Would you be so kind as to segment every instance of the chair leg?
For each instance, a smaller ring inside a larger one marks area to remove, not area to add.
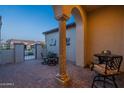
[[[93,88],[95,81],[97,77],[96,75],[93,80],[92,86],[91,87]]]
[[[116,88],[118,88],[116,81],[115,83],[115,78],[116,77],[112,76],[113,82]]]
[[[106,85],[105,87],[106,82],[106,77],[104,75],[103,86],[105,89]]]

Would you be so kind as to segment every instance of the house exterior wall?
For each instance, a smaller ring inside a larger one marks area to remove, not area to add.
[[[56,53],[59,54],[59,33],[57,32],[53,32],[55,33],[46,34],[45,36],[47,49],[47,53],[50,52]],[[52,43],[52,40],[56,40],[56,44],[57,45],[53,46],[52,45],[54,41]]]
[[[69,29],[69,31],[67,31],[66,37],[69,38],[70,38],[70,45],[68,46],[66,46],[66,54],[67,60],[69,60],[73,62],[75,65],[76,63],[75,64],[76,60],[76,31],[74,27],[73,29]]]
[[[124,22],[124,6],[106,6],[102,8],[100,8],[98,9],[89,13],[88,13],[87,17],[88,15],[88,27],[87,25],[88,29],[88,44],[89,64],[93,58],[93,54],[98,53],[103,50],[107,49],[112,51],[112,53],[117,54],[123,55],[124,58],[124,51],[123,53],[124,47],[124,41],[123,43],[124,37],[124,24],[123,26]],[[123,70],[124,72],[124,61],[122,65]]]
[[[76,33],[75,28],[69,28],[71,29],[67,29],[66,36],[68,38],[70,38],[70,45],[67,45],[66,48],[66,54],[67,60],[72,61],[74,64],[76,61]],[[45,36],[47,48],[47,52],[51,52],[59,54],[59,32],[53,32],[55,33],[46,34]],[[54,40],[56,40],[56,45],[54,46],[50,46],[51,43],[52,45],[52,38],[54,43]]]

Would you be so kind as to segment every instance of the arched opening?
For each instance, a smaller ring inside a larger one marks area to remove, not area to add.
[[[75,37],[76,41],[75,39],[75,45],[76,59],[76,65],[84,67],[84,36],[83,23],[83,19],[80,12],[78,8],[74,7],[72,10],[71,15],[72,13],[72,17],[73,15],[75,20],[76,25],[76,29],[75,27],[76,32],[75,34],[76,36]]]

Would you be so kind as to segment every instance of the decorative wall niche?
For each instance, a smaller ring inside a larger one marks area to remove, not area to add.
[[[56,39],[51,39],[50,42],[50,46],[56,46]]]
[[[70,46],[70,38],[68,36],[66,39],[66,45],[69,46]]]

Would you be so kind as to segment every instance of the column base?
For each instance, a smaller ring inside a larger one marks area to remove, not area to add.
[[[58,83],[64,86],[68,86],[70,84],[70,80],[69,76],[65,74],[66,75],[62,75],[58,74],[56,76],[56,81],[57,79]]]

